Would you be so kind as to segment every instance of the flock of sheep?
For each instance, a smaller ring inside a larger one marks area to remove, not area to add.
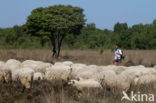
[[[86,88],[102,88],[102,84],[110,88],[117,87],[121,89],[122,90],[127,91],[129,90],[131,85],[146,84],[150,84],[148,83],[155,82],[156,84],[156,66],[154,67],[145,67],[141,65],[137,66],[132,66],[128,67],[122,66],[109,65],[107,66],[87,65],[78,63],[74,63],[70,61],[60,62],[56,62],[55,64],[47,63],[40,61],[28,60],[21,62],[17,60],[13,59],[9,59],[8,61],[4,62],[0,61],[0,81],[4,81],[7,82],[10,80],[17,81],[19,80],[26,88],[30,88],[31,86],[32,81],[37,80],[44,80],[42,79],[49,80],[55,80],[62,79],[68,82],[69,85],[72,85],[81,90],[81,89]]]

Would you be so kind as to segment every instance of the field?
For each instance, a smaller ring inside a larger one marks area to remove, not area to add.
[[[87,88],[82,91],[80,91],[70,85],[68,85],[66,81],[62,80],[46,81],[48,80],[41,80],[39,81],[33,81],[32,86],[32,88],[27,89],[23,88],[22,84],[20,82],[16,81],[11,81],[8,83],[1,81],[0,84],[0,103],[134,103],[134,102],[124,101],[121,102],[122,95],[122,91],[115,87],[111,90],[104,85],[102,90],[96,89],[89,89]],[[72,61],[75,63],[93,64],[98,65],[112,65],[113,53],[114,52],[107,50],[102,53],[99,52],[101,51],[81,50],[64,50],[61,52],[61,56],[57,59],[53,59],[50,54],[52,54],[50,50],[0,50],[0,60],[5,61],[12,58],[15,59],[22,61],[30,59],[43,61],[47,62],[66,61]],[[156,65],[156,50],[125,50],[124,53],[126,55],[126,59],[123,61],[122,65],[130,66],[135,65],[144,65],[148,67],[152,67]],[[129,95],[131,91],[144,93],[148,94],[149,93],[153,93],[156,95],[156,84],[155,82],[147,85],[140,85],[134,86],[132,85],[128,93]],[[137,103],[155,103],[153,102],[136,102]]]
[[[46,62],[66,61],[70,61],[87,64],[105,65],[109,65],[112,64],[113,54],[113,52],[109,50],[104,50],[103,54],[102,52],[101,54],[100,51],[82,50],[63,50],[59,59],[52,59],[51,53],[52,54],[51,50],[0,50],[0,60],[6,61],[7,60],[11,58],[13,58],[21,61],[29,59],[45,61]],[[123,65],[129,66],[134,65],[140,65],[151,66],[149,67],[156,65],[156,50],[124,50],[124,55],[125,53],[126,57],[122,64]]]

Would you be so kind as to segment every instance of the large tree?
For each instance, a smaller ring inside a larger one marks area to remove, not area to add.
[[[38,8],[33,10],[30,16],[29,15],[26,23],[23,27],[23,29],[25,32],[34,36],[38,36],[41,38],[43,38],[48,37],[53,47],[53,56],[58,57],[60,53],[60,50],[62,42],[66,35],[74,34],[75,35],[79,34],[81,30],[84,25],[86,20],[84,18],[83,9],[82,9],[78,7],[67,6],[61,5],[54,5],[56,6],[52,6],[45,8]]]

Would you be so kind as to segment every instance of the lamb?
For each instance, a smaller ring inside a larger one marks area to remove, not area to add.
[[[84,79],[79,81],[77,80],[72,80],[69,82],[67,83],[70,85],[72,85],[76,87],[77,89],[82,90],[85,88],[89,89],[92,88],[100,88],[101,89],[102,88],[99,82],[96,81],[92,79],[88,79],[84,80]]]
[[[69,66],[65,66],[59,65],[61,66],[56,65],[58,66],[54,65],[52,68],[52,69],[47,70],[45,73],[45,79],[50,80],[56,80],[54,79],[58,80],[56,79],[62,79],[67,81],[70,77],[71,73],[71,68]]]
[[[33,80],[43,80],[44,78],[44,74],[39,72],[35,72],[33,76]]]

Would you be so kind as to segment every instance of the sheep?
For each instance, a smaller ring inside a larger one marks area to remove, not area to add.
[[[90,68],[86,67],[88,68],[82,69],[82,72],[80,71],[77,73],[76,78],[80,78],[80,77],[84,79],[88,79],[93,75],[99,72],[97,70],[96,68]]]
[[[130,86],[134,84],[134,85],[137,83],[134,83],[138,80],[135,78],[141,77],[139,76],[145,75],[149,73],[149,70],[141,67],[141,68],[136,69],[132,69],[132,68],[126,70],[121,73],[122,74],[117,75],[116,80],[117,78],[117,87],[125,91],[128,91],[130,87]]]
[[[145,74],[147,75],[143,75],[135,79],[135,85],[147,84],[154,83],[152,82],[156,83],[156,75],[150,74]]]
[[[103,71],[92,76],[91,79],[93,79],[99,82],[99,84],[100,82],[103,88],[104,86],[110,89],[111,89],[116,86],[116,73],[114,71],[110,70],[105,70],[107,71]]]
[[[128,75],[125,74],[127,73],[122,73],[116,76],[116,87],[120,89],[121,90],[125,91],[126,93],[128,91],[132,83],[133,79],[134,78],[132,78]]]
[[[0,62],[0,66],[5,65],[5,62],[1,61]]]
[[[44,63],[40,61],[29,60],[25,60],[27,61],[23,61],[22,64],[23,67],[26,67],[34,69],[40,64]]]
[[[152,74],[156,74],[156,69],[154,68],[146,68],[150,70],[148,71]]]
[[[88,65],[88,68],[95,68],[95,69],[99,67],[96,65]]]
[[[50,63],[46,63],[39,61],[27,60],[22,63],[23,67],[27,67],[32,68],[35,72],[39,72],[44,73],[46,72],[46,68],[48,68],[52,66],[52,64]]]
[[[110,65],[106,66],[106,67],[111,70],[116,67],[118,66],[115,65]]]
[[[86,65],[82,64],[74,64],[72,65],[71,66],[71,72],[72,70],[71,74],[73,78],[77,78],[78,76],[77,77],[78,74],[83,72],[87,69],[88,69]]]
[[[39,72],[35,72],[33,76],[33,80],[43,80],[44,78],[44,74]]]
[[[13,71],[13,70],[20,69],[22,66],[21,62],[17,60],[13,59],[9,59],[5,64],[4,67],[5,69]]]
[[[9,82],[11,79],[11,71],[10,70],[0,69],[0,81]]]
[[[134,67],[134,68],[129,68],[129,69],[127,69],[121,73],[127,73],[127,75],[130,75],[131,77],[138,77],[142,75],[144,75],[149,73],[149,69],[146,69],[146,68],[137,68],[137,67]],[[135,69],[134,69],[135,68]]]
[[[100,88],[101,89],[102,88],[100,83],[99,82],[92,79],[85,79],[87,80],[84,79],[79,81],[77,80],[72,80],[69,82],[68,83],[68,84],[73,86],[80,90],[83,90],[85,88],[89,89],[92,88]]]
[[[106,78],[104,79],[115,78],[112,76],[116,76],[116,73],[114,71],[110,70],[105,70],[107,71],[103,71],[99,73],[97,73],[90,78],[100,82],[101,80],[102,79]]]
[[[65,65],[61,62],[55,62],[54,65]]]
[[[126,70],[126,67],[122,66],[118,66],[114,68],[113,69],[114,72],[115,70],[116,74],[120,74],[122,72]]]
[[[30,68],[26,67],[19,69],[13,71],[12,74],[12,78],[14,81],[18,81],[19,80],[26,88],[30,88],[31,86],[31,84],[33,80],[34,70]]]
[[[58,66],[54,65],[52,68],[52,69],[47,70],[45,73],[45,79],[49,80],[53,80],[57,79],[55,80],[59,79],[68,80],[70,78],[71,72],[71,68],[68,66],[61,66],[63,65],[60,66],[56,65]]]
[[[48,68],[52,67],[52,64],[48,63],[42,63],[38,64],[35,68],[32,69],[36,72],[46,73],[44,72],[46,72],[46,68]]]
[[[112,70],[110,69],[106,66],[99,66],[96,68],[98,72],[107,71],[108,70]]]
[[[63,64],[67,66],[69,66],[73,65],[73,62],[69,61],[64,61]]]
[[[0,69],[6,69],[5,66],[5,62],[1,61],[0,62]]]

